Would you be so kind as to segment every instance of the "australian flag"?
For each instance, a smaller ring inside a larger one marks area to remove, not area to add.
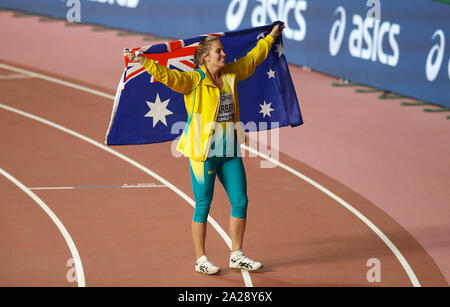
[[[131,63],[125,56],[125,68],[116,93],[111,119],[106,136],[106,145],[126,145],[145,144],[169,141],[178,137],[183,131],[187,118],[183,95],[175,92],[156,80],[138,63]],[[240,110],[240,119],[247,131],[263,130],[287,126],[295,127],[303,123],[298,101],[292,81],[283,48],[282,36],[278,35],[265,61],[257,67],[253,76],[238,83],[238,94]],[[234,61],[242,57],[256,45],[257,41],[270,33],[274,24],[242,30],[228,32],[203,35],[192,38],[132,49],[132,51],[142,51],[145,56],[154,60],[159,64],[182,71],[194,71],[194,53],[200,41],[209,35],[218,36],[225,49],[227,62]]]

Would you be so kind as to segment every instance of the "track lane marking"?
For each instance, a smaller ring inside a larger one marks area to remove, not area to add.
[[[0,80],[4,80],[17,79],[26,79],[33,78],[32,76],[20,74],[11,74],[9,75],[0,75]]]
[[[42,79],[51,82],[68,87],[69,87],[99,96],[110,99],[114,99],[114,96],[100,91],[96,90],[80,85],[70,82],[62,80],[42,74],[19,68],[12,66],[6,64],[0,63],[0,68],[7,70],[13,71],[18,73],[30,76],[30,77]]]
[[[63,224],[50,208],[35,194],[18,180],[0,167],[0,173],[17,186],[37,203],[51,219],[57,227],[63,236],[69,248],[73,258],[75,265],[78,287],[85,287],[85,279],[83,267],[81,259],[75,244],[66,228]]]
[[[47,120],[40,117],[23,111],[0,103],[0,108],[34,120],[52,127],[71,135],[99,148],[110,153],[136,167],[162,183],[168,187],[186,201],[195,209],[195,201],[194,201],[182,191],[165,179],[141,164],[122,154],[90,138],[72,130],[55,123]],[[208,216],[207,220],[220,235],[231,250],[231,239],[216,221],[210,216]],[[253,287],[250,275],[247,270],[240,270],[246,287]]]
[[[100,186],[80,186],[58,187],[27,187],[31,190],[74,190],[95,189],[110,189],[125,188],[123,189],[130,188],[156,188],[167,187],[166,185],[148,184],[144,184],[132,185],[124,184],[126,185],[122,185]]]
[[[404,269],[414,287],[419,287],[421,286],[414,272],[405,258],[398,249],[381,230],[366,217],[356,209],[348,203],[324,187],[313,180],[279,161],[277,161],[256,150],[245,145],[241,146],[251,152],[255,153],[261,157],[279,166],[294,175],[307,182],[333,199],[352,213],[371,229],[387,246],[394,254]],[[82,86],[37,73],[0,63],[0,68],[13,71],[24,74],[28,74],[45,80],[77,89],[114,100],[114,96]]]

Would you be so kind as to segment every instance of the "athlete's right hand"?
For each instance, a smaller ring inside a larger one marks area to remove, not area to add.
[[[124,53],[125,57],[126,55],[129,61],[135,63],[140,62],[142,64],[144,63],[146,58],[140,54],[136,56],[135,53],[128,49],[124,49],[123,53]]]
[[[130,62],[133,62],[135,58],[135,55],[134,54],[130,52],[131,53],[124,52],[124,56],[126,56]]]

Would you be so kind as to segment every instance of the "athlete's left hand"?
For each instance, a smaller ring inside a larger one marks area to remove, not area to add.
[[[286,27],[284,22],[280,24],[277,24],[273,27],[271,33],[270,31],[270,35],[274,38],[278,37],[281,34],[285,27]]]

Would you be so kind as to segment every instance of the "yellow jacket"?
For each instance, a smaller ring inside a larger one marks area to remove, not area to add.
[[[217,117],[220,101],[220,90],[213,82],[204,64],[201,68],[205,77],[201,81],[201,74],[195,71],[189,72],[183,72],[165,67],[156,63],[150,59],[146,59],[143,65],[149,74],[153,75],[156,80],[164,84],[176,92],[184,94],[185,104],[188,116],[186,127],[181,135],[177,145],[177,150],[187,157],[197,161],[204,161],[207,159],[210,146],[211,138]],[[245,142],[244,131],[241,123],[240,125],[239,104],[237,90],[237,82],[244,80],[253,75],[257,66],[261,64],[266,58],[272,46],[274,38],[268,34],[264,39],[260,39],[255,47],[243,57],[237,61],[227,64],[222,70],[224,77],[230,82],[233,93],[234,103],[234,120],[236,127],[239,145]]]

